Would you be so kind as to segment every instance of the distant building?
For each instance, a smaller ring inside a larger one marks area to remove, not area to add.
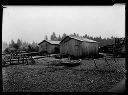
[[[60,43],[60,54],[63,55],[70,55],[76,57],[78,57],[82,56],[80,57],[85,56],[83,57],[90,56],[94,56],[98,54],[98,42],[96,41],[81,37],[73,36],[66,36]]]
[[[112,45],[108,45],[100,47],[99,51],[101,52],[108,53],[113,53],[114,52],[113,48],[114,50],[114,44],[110,44]]]
[[[54,53],[59,53],[59,45],[60,41],[54,41],[48,40],[44,40],[38,44],[39,46],[39,52],[51,54]]]
[[[121,54],[125,54],[125,38],[116,38],[115,41],[116,52],[120,53]]]
[[[125,52],[125,38],[115,38],[115,43],[113,44],[100,47],[100,52],[111,53],[124,54]]]

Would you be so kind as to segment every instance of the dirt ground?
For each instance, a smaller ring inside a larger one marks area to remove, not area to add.
[[[98,67],[96,70],[93,60],[82,60],[82,64],[79,66],[73,67],[69,67],[61,66],[49,65],[53,62],[48,62],[54,60],[54,58],[41,58],[43,59],[36,60],[36,64],[34,65],[12,65],[7,67],[3,67],[2,69],[3,87],[3,92],[105,92],[111,89],[114,85],[118,83],[123,79],[124,79],[126,70],[125,69],[125,59],[123,58],[118,58],[118,60],[116,63],[112,60],[110,60],[107,62],[111,65],[109,65],[101,58],[96,60],[96,63]]]

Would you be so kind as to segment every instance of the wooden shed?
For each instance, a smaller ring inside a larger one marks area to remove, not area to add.
[[[81,57],[94,56],[98,54],[98,42],[96,41],[81,37],[73,36],[66,36],[60,43],[60,54],[63,55],[68,55],[76,57]]]
[[[59,45],[60,41],[54,41],[48,40],[44,40],[38,44],[39,46],[39,52],[47,53],[50,54],[55,53],[59,53],[60,49],[59,51]]]

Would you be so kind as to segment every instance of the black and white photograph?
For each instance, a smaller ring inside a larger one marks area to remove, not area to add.
[[[8,5],[4,6],[3,10],[2,25],[2,84],[3,92],[101,92],[120,93],[125,91],[126,73],[125,59],[126,55],[126,51],[125,46],[126,42],[125,33],[125,4],[116,4],[108,6],[64,6],[30,6],[16,5],[18,6]]]

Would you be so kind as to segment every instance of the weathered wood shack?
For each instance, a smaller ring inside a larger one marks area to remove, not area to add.
[[[60,54],[63,55],[68,55],[76,57],[83,57],[81,56],[85,57],[90,56],[94,56],[98,54],[98,42],[96,41],[81,37],[73,36],[66,36],[60,43]]]
[[[54,53],[59,53],[59,45],[60,41],[52,41],[48,40],[44,40],[38,44],[39,46],[39,52],[51,54]]]

